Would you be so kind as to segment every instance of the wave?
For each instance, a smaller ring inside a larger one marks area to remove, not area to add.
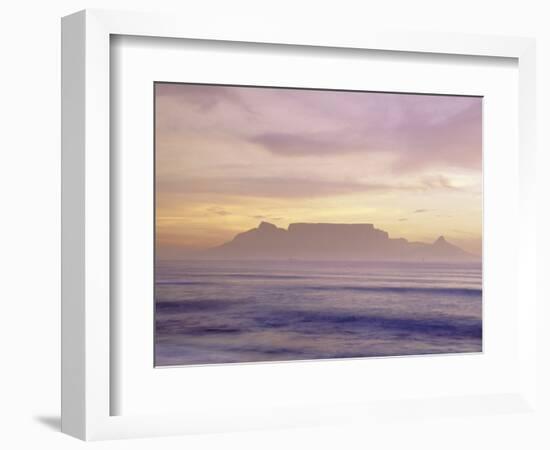
[[[430,315],[412,315],[396,316],[390,313],[385,313],[322,310],[316,311],[308,311],[293,309],[271,309],[267,311],[251,311],[241,310],[228,320],[206,323],[192,318],[175,320],[168,315],[156,318],[156,332],[166,336],[193,336],[238,334],[251,337],[257,332],[277,332],[280,336],[290,332],[295,336],[308,337],[314,341],[329,340],[329,336],[337,336],[352,343],[366,342],[370,339],[388,339],[406,342],[425,339],[422,336],[428,336],[453,339],[480,339],[482,335],[482,319],[468,316]],[[216,309],[221,306],[216,303]]]
[[[268,274],[224,273],[220,274],[216,273],[206,273],[204,274],[192,274],[188,276],[191,278],[225,278],[248,279],[283,279],[281,280],[290,279],[310,279],[315,278],[310,275],[288,275],[284,274],[278,275]],[[197,284],[203,282],[198,282],[182,280],[160,280],[155,283],[164,285],[169,284]],[[314,276],[320,278],[322,276]]]
[[[199,281],[179,280],[172,280],[168,281],[156,281],[155,284],[158,285],[168,285],[166,286],[172,285],[176,286],[181,285],[195,285],[204,286],[213,284],[212,282],[204,281]]]
[[[467,296],[482,296],[482,289],[474,288],[466,288],[462,287],[458,288],[450,287],[426,287],[404,286],[365,286],[343,285],[336,285],[334,286],[316,286],[302,287],[302,289],[320,291],[345,291],[366,292],[389,293],[409,293],[450,295]]]
[[[357,279],[396,282],[410,282],[427,281],[431,282],[450,281],[458,279],[463,279],[468,282],[481,280],[481,275],[468,275],[454,274],[442,277],[439,273],[437,279],[433,276],[419,275],[415,277],[406,277],[391,275],[364,273],[366,274],[354,274],[350,275],[329,273],[297,275],[293,274],[274,274],[252,273],[213,273],[192,273],[185,276],[190,279],[195,278],[201,279],[204,278],[217,278],[224,279],[228,278],[243,279],[264,279],[268,280],[273,279],[290,280],[294,279],[298,280],[333,279]],[[184,284],[201,283],[201,281],[193,281],[182,279],[173,280],[167,279],[157,281],[158,284]]]
[[[339,284],[328,284],[324,283],[321,285],[292,285],[279,287],[279,289],[290,290],[323,291],[323,292],[336,291],[359,292],[386,293],[405,294],[409,293],[414,294],[433,294],[447,296],[473,296],[478,297],[482,295],[482,288],[461,286],[462,287],[440,286],[416,286],[412,285],[402,286],[359,285]],[[207,286],[222,285],[222,283],[211,281],[201,281],[173,280],[171,281],[157,281],[155,285],[162,286]],[[273,278],[285,278],[282,276],[278,277],[274,276]],[[312,281],[316,281],[313,277]]]

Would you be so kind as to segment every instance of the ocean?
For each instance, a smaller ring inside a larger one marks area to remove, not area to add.
[[[155,366],[256,362],[475,352],[482,352],[482,272],[480,263],[404,263],[281,261],[157,261],[155,271]]]

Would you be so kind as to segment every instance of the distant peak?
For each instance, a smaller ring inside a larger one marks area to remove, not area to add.
[[[261,230],[273,230],[277,228],[275,225],[268,222],[263,221],[259,224],[258,229]]]
[[[444,236],[439,236],[435,242],[433,243],[436,244],[443,244],[447,243],[447,242]]]

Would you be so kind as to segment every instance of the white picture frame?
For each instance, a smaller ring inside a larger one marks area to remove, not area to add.
[[[235,30],[230,23],[207,24],[194,22],[192,17],[176,17],[168,15],[87,10],[62,18],[62,124],[62,387],[62,430],[66,433],[87,440],[151,436],[317,423],[330,423],[338,418],[373,418],[387,413],[389,406],[382,404],[345,404],[333,409],[330,414],[313,415],[314,407],[291,410],[282,408],[251,423],[242,420],[212,421],[206,415],[191,420],[189,415],[169,414],[112,415],[112,395],[114,388],[110,368],[118,354],[112,351],[110,336],[114,333],[110,303],[112,284],[110,267],[111,249],[111,201],[110,182],[113,176],[110,167],[111,132],[110,127],[110,39],[112,35],[173,38],[250,43],[280,44],[339,49],[363,49],[387,51],[512,58],[518,61],[519,85],[518,115],[519,145],[519,223],[517,251],[517,287],[522,296],[518,311],[519,377],[516,391],[494,395],[473,395],[466,398],[427,399],[421,406],[443,414],[451,410],[466,414],[498,411],[504,408],[525,411],[535,407],[536,391],[536,353],[535,232],[536,209],[534,202],[535,142],[535,44],[533,39],[449,34],[423,34],[339,29],[338,35],[319,34],[293,29],[281,29],[274,25],[256,22]],[[420,406],[411,403],[411,411]]]

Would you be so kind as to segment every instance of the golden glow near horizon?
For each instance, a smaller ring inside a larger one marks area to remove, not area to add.
[[[402,237],[412,241],[432,242],[440,235],[468,251],[479,254],[481,250],[481,98],[208,86],[177,84],[156,84],[156,176],[157,198],[156,222],[157,246],[160,251],[209,248],[224,243],[238,233],[255,227],[263,220],[284,228],[294,222],[370,223],[394,237]]]

